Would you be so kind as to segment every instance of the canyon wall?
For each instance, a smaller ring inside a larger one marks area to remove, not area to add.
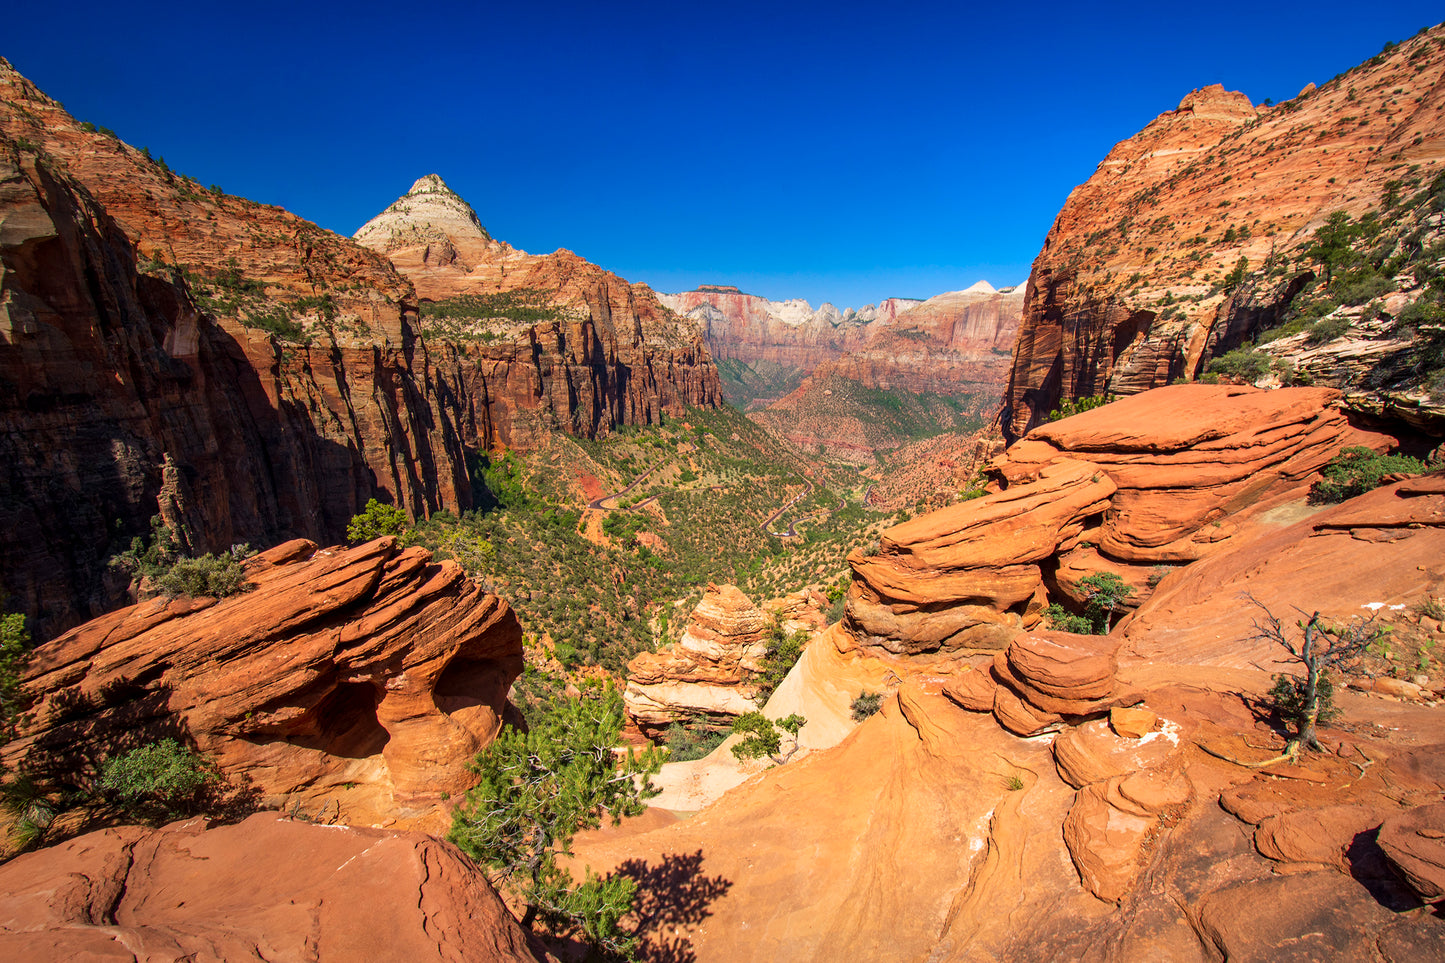
[[[458,410],[465,443],[486,449],[498,444],[531,447],[542,432],[558,430],[589,438],[607,434],[614,426],[657,424],[664,416],[681,417],[689,406],[716,406],[722,401],[716,368],[693,326],[676,318],[646,285],[632,284],[566,250],[534,256],[492,238],[470,207],[435,175],[428,175],[355,234],[356,241],[386,256],[415,286],[424,318],[424,332],[440,359],[441,377]]]
[[[1312,250],[1332,212],[1342,212],[1357,222],[1375,211],[1371,236],[1395,246],[1377,251],[1378,291],[1343,298],[1333,316],[1355,336],[1336,337],[1323,357],[1287,363],[1311,381],[1342,388],[1379,389],[1395,372],[1382,373],[1382,354],[1400,356],[1396,369],[1414,362],[1419,336],[1398,318],[1404,306],[1425,294],[1431,251],[1442,237],[1437,193],[1445,166],[1445,31],[1437,26],[1317,88],[1312,84],[1285,104],[1255,107],[1246,96],[1215,85],[1194,91],[1134,136],[1116,145],[1087,182],[1072,191],[1032,269],[1001,422],[1010,441],[1043,421],[1060,400],[1107,393],[1127,394],[1201,374],[1210,359],[1291,318],[1291,304],[1315,281],[1328,279],[1328,256]],[[1292,353],[1299,356],[1314,346],[1300,331]],[[1283,341],[1275,357],[1291,353]]]

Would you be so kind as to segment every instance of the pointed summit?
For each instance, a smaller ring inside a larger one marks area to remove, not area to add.
[[[368,247],[386,253],[405,247],[444,241],[450,243],[469,240],[491,241],[491,237],[469,204],[447,186],[438,174],[428,174],[418,179],[409,191],[364,225],[353,235],[354,239]]]

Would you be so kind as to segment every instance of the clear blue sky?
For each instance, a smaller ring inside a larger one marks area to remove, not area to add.
[[[5,13],[0,53],[74,113],[162,156],[176,170],[350,234],[423,175],[435,171],[472,204],[493,235],[534,253],[566,247],[628,278],[671,292],[706,283],[732,283],[757,294],[857,306],[889,296],[926,296],[986,278],[998,286],[1022,281],[1068,191],[1087,178],[1108,150],[1195,88],[1217,82],[1260,100],[1289,98],[1308,82],[1321,82],[1440,19],[1440,2],[1137,4],[700,3],[273,3],[23,3]]]

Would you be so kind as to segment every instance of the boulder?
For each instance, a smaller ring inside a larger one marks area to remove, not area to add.
[[[1377,841],[1393,868],[1420,898],[1427,901],[1435,901],[1445,897],[1445,802],[1418,807],[1391,817],[1381,827]]]
[[[1159,767],[1178,750],[1178,744],[1164,732],[1152,733],[1146,738],[1132,739],[1115,734],[1105,720],[1100,719],[1067,728],[1056,737],[1053,744],[1054,761],[1061,778],[1069,785],[1080,788],[1121,775]]]
[[[235,780],[248,781],[273,803],[293,794],[336,801],[354,822],[412,814],[472,785],[467,762],[497,735],[510,685],[522,668],[521,627],[507,603],[470,580],[454,561],[436,563],[424,548],[403,549],[388,536],[353,548],[320,549],[306,540],[283,544],[246,562],[251,591],[225,599],[157,597],[94,620],[35,650],[24,684],[37,701],[19,738],[5,748],[6,761],[34,772],[74,772],[146,739],[181,732]]]
[[[474,864],[452,845],[423,834],[316,825],[261,813],[236,825],[206,829],[200,819],[155,830],[132,826],[102,830],[17,858],[0,867],[0,957],[34,963],[68,963],[75,960],[358,960],[457,963],[468,960],[535,961],[527,936]]]
[[[1267,858],[1280,862],[1329,864],[1342,870],[1347,869],[1345,855],[1358,835],[1379,827],[1385,815],[1374,808],[1352,805],[1338,805],[1314,809],[1307,809],[1268,816],[1258,824],[1253,836],[1256,849]]]

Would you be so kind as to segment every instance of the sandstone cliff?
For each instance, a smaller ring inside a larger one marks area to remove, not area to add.
[[[619,425],[656,424],[664,415],[680,417],[688,406],[715,406],[721,402],[717,371],[693,327],[675,317],[644,284],[633,285],[564,249],[545,256],[531,255],[491,238],[471,208],[435,175],[428,175],[355,234],[356,241],[384,255],[415,285],[424,318],[424,331],[440,361],[439,377],[461,410],[458,420],[466,443],[480,447],[536,445],[539,432],[559,430],[591,439]]]
[[[469,505],[470,489],[451,401],[417,334],[410,287],[381,257],[283,211],[202,188],[120,141],[79,122],[0,60],[0,446],[7,466],[0,478],[0,586],[44,638],[114,606],[123,587],[107,576],[105,562],[160,514],[193,554],[296,536],[334,542],[367,499],[379,494],[416,515]]]
[[[304,539],[280,545],[248,561],[245,573],[254,590],[227,599],[155,598],[98,618],[34,650],[24,685],[35,701],[28,723],[4,751],[8,766],[62,782],[88,779],[102,759],[164,735],[178,734],[214,759],[231,781],[250,785],[272,806],[294,801],[349,822],[419,819],[473,783],[465,765],[498,733],[509,687],[522,668],[521,627],[505,601],[480,589],[453,561],[434,563],[423,548],[400,549],[393,537],[356,547],[321,549]]]
[[[1133,137],[1116,145],[1088,181],[1074,190],[1051,228],[1031,275],[1001,422],[1007,437],[1015,439],[1043,420],[1059,400],[1108,393],[1126,394],[1202,374],[1210,359],[1268,330],[1292,337],[1270,348],[1286,378],[1375,393],[1362,407],[1409,409],[1439,405],[1418,389],[1439,347],[1426,343],[1405,307],[1421,299],[1438,315],[1439,291],[1427,283],[1438,271],[1442,235],[1437,196],[1445,187],[1445,130],[1438,118],[1445,101],[1445,29],[1428,30],[1316,89],[1313,83],[1287,104],[1258,107],[1217,85],[1192,92]],[[1339,211],[1361,226],[1353,240],[1359,266],[1339,276],[1344,260],[1321,229]],[[1412,420],[1442,430],[1438,414]],[[1333,326],[1302,327],[1313,318],[1326,318]]]
[[[739,407],[766,404],[800,385],[805,395],[813,385],[841,376],[869,388],[950,395],[975,394],[983,408],[991,407],[1006,380],[1009,355],[1025,295],[1022,287],[998,292],[982,281],[965,290],[945,293],[924,301],[892,298],[856,311],[825,304],[815,311],[804,301],[773,302],[726,287],[707,286],[694,291],[660,297],[670,308],[697,321],[713,355],[730,378],[723,384]]]

